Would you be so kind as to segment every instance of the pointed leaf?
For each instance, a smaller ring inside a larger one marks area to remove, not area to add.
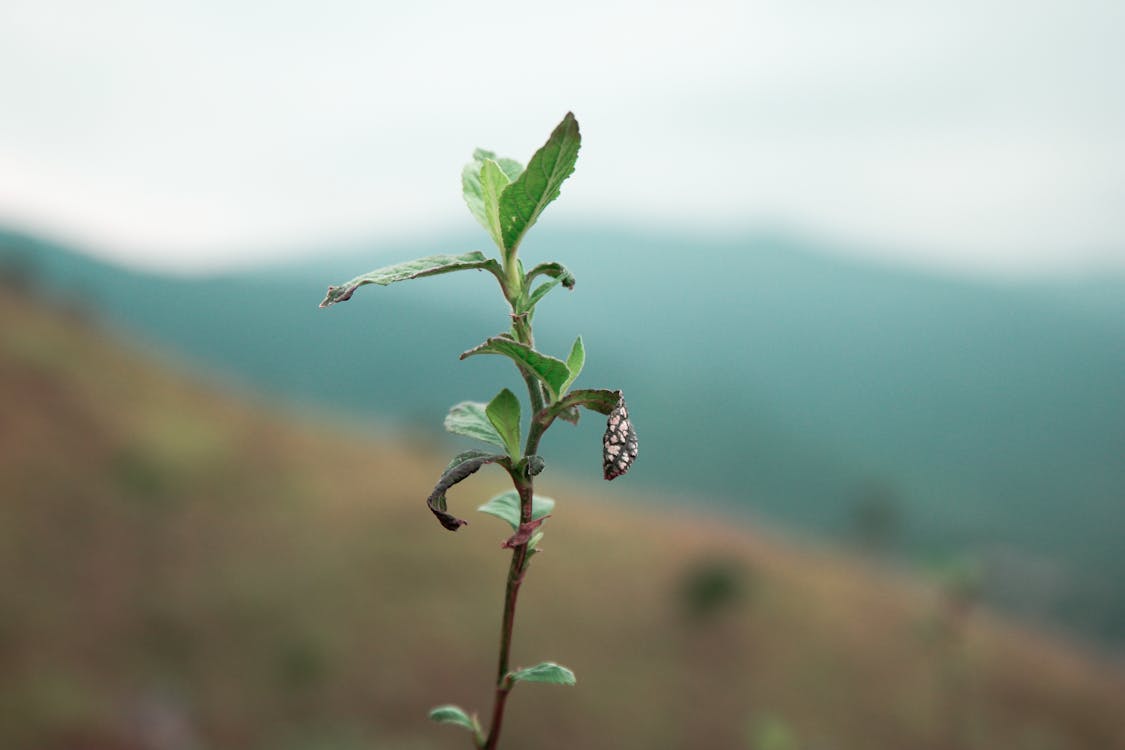
[[[532,291],[521,311],[533,311],[535,307],[542,298],[560,283],[567,289],[573,289],[575,282],[573,275],[563,266],[556,262],[538,264],[525,278],[525,288],[530,288],[534,278],[539,275],[549,276],[549,280],[541,284]]]
[[[576,163],[581,139],[578,124],[572,113],[568,112],[552,133],[548,140],[532,157],[525,171],[506,188],[500,199],[500,214],[505,258],[514,254],[527,230],[534,224],[545,207],[559,195],[562,184],[573,171]]]
[[[449,432],[480,440],[506,449],[505,442],[487,416],[486,411],[487,405],[483,403],[466,401],[458,404],[451,408],[444,421],[444,428]]]
[[[505,521],[516,531],[519,527],[521,511],[519,495],[514,489],[494,497],[479,507],[478,511],[492,515]],[[532,508],[532,520],[539,520],[550,514],[555,505],[555,501],[550,498],[534,494]]]
[[[509,673],[509,679],[513,681],[534,682],[539,682],[572,686],[577,682],[574,673],[567,668],[552,662],[544,662],[532,667],[525,668]]]
[[[518,399],[509,389],[505,388],[487,405],[485,412],[488,419],[502,439],[509,456],[515,461],[520,458],[520,405]]]
[[[552,400],[556,399],[569,374],[569,370],[564,362],[539,352],[512,339],[501,336],[490,338],[480,345],[463,353],[459,358],[463,359],[478,354],[500,354],[509,357],[524,369],[534,375],[548,387]]]
[[[490,463],[498,463],[506,467],[510,467],[510,463],[507,457],[502,455],[474,455],[458,462],[457,459],[447,468],[439,480],[433,491],[427,499],[427,505],[445,529],[456,531],[467,522],[454,516],[447,512],[446,492],[454,485],[460,482],[477,471],[483,466]],[[467,455],[459,454],[458,459]]]
[[[581,372],[584,366],[585,360],[585,354],[583,340],[580,334],[576,339],[569,354],[566,362],[569,372],[568,378],[564,383],[560,392],[564,394],[570,386],[574,382]]]
[[[386,285],[401,281],[464,270],[483,269],[502,276],[502,270],[496,260],[486,258],[481,252],[476,251],[459,255],[433,255],[377,269],[336,286],[330,286],[324,299],[319,306],[323,308],[336,303],[349,300],[359,287],[367,284]]]
[[[480,173],[481,195],[483,202],[483,209],[486,222],[486,227],[498,248],[503,249],[499,216],[499,198],[505,188],[509,185],[510,181],[496,161],[489,159],[483,162]]]
[[[575,284],[575,278],[567,268],[558,262],[540,263],[532,269],[527,275],[527,279],[528,285],[537,275],[545,275],[562,283],[565,288],[572,289]]]
[[[462,709],[455,705],[444,705],[433,708],[429,713],[429,719],[441,724],[449,724],[464,727],[479,737],[481,733],[481,729],[475,717],[471,717]]]
[[[560,283],[558,279],[552,279],[541,284],[532,291],[528,298],[526,306],[524,306],[523,311],[533,311],[536,306],[541,300],[547,294]]]
[[[544,533],[541,529],[536,531],[529,541],[528,544],[529,555],[531,553],[540,551],[538,546],[544,536]]]
[[[621,390],[597,389],[579,389],[571,392],[557,402],[546,407],[536,415],[535,419],[541,423],[543,429],[547,428],[555,418],[560,417],[569,421],[577,422],[577,418],[570,419],[575,411],[579,406],[608,416],[623,398]]]

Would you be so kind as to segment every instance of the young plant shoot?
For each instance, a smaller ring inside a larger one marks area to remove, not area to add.
[[[468,450],[453,457],[426,502],[442,527],[454,532],[467,522],[448,511],[447,491],[487,464],[502,468],[510,477],[513,489],[490,500],[478,509],[508,522],[513,532],[501,545],[511,551],[501,628],[501,641],[491,719],[486,731],[476,715],[449,704],[432,709],[430,719],[467,728],[477,748],[493,749],[498,745],[507,697],[518,682],[541,682],[573,686],[576,677],[569,669],[549,661],[525,668],[512,668],[509,661],[518,593],[555,504],[553,500],[534,494],[534,480],[546,465],[538,453],[541,437],[559,419],[576,424],[582,408],[608,416],[603,441],[603,476],[609,481],[627,472],[637,455],[637,438],[620,390],[571,389],[586,362],[582,336],[577,337],[564,361],[537,350],[531,328],[536,305],[556,287],[574,288],[575,278],[560,262],[540,262],[527,271],[518,254],[523,240],[544,209],[559,196],[562,184],[575,168],[581,140],[578,123],[568,112],[544,145],[533,154],[526,169],[517,162],[478,148],[462,174],[463,195],[470,210],[494,241],[499,255],[493,259],[478,251],[454,255],[435,255],[382,268],[329,288],[321,308],[349,300],[362,285],[380,285],[458,271],[479,270],[494,276],[510,309],[510,328],[461,354],[461,358],[488,354],[505,356],[513,361],[526,385],[530,420],[526,435],[521,434],[521,401],[505,387],[487,403],[464,401],[452,407],[443,424],[448,431],[489,444],[489,450]]]

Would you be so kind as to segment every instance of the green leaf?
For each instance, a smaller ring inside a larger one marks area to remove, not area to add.
[[[552,400],[557,398],[570,373],[565,362],[541,353],[521,343],[509,338],[501,336],[490,338],[480,345],[461,354],[460,359],[479,354],[500,354],[509,357],[521,367],[535,376],[548,387]]]
[[[487,223],[486,228],[492,237],[497,247],[503,250],[499,216],[499,198],[505,188],[509,185],[510,181],[496,161],[489,159],[484,162],[481,168],[480,175],[481,193],[485,218]]]
[[[572,289],[575,284],[575,278],[571,272],[564,266],[557,262],[548,262],[539,264],[532,269],[527,275],[526,280],[528,284],[538,275],[545,275],[551,278],[556,279],[562,283],[565,288]]]
[[[493,425],[486,413],[487,405],[483,403],[466,401],[458,404],[451,408],[444,421],[444,428],[449,432],[480,440],[506,449],[504,440]]]
[[[475,160],[465,165],[462,172],[462,180],[463,196],[467,206],[472,214],[485,229],[489,231],[489,224],[488,217],[486,212],[480,174],[484,162]]]
[[[507,179],[504,186],[517,179],[523,170],[522,165],[511,159],[499,158],[493,152],[477,148],[473,154],[473,160],[464,167],[462,173],[463,196],[470,211],[478,221],[493,237],[499,247],[503,248],[499,233],[493,234],[492,227],[485,197],[485,189],[482,178],[482,173],[485,162],[494,161]]]
[[[571,392],[556,402],[547,406],[534,417],[545,431],[554,419],[559,417],[576,423],[575,410],[580,407],[608,416],[618,405],[622,401],[623,397],[621,390],[597,389],[579,389]]]
[[[479,269],[488,270],[499,278],[503,278],[503,272],[496,260],[486,258],[479,250],[459,255],[434,255],[377,269],[339,285],[329,287],[325,298],[319,305],[323,308],[341,302],[349,300],[360,286],[371,284],[385,286],[396,282],[457,271]]]
[[[511,158],[499,157],[493,152],[480,148],[476,148],[473,153],[473,159],[475,162],[482,163],[487,160],[492,160],[497,162],[508,178],[510,182],[516,180],[525,168],[517,161]]]
[[[554,262],[540,264],[533,268],[527,275],[524,282],[524,287],[530,290],[532,282],[537,275],[546,275],[550,279],[532,291],[525,306],[521,311],[533,311],[538,302],[552,289],[560,283],[567,289],[573,289],[575,282],[575,278],[562,264]]]
[[[514,462],[520,459],[520,405],[518,399],[509,389],[505,388],[495,396],[487,406],[485,411],[487,418],[501,438],[508,453]]]
[[[538,552],[538,546],[544,536],[544,532],[538,529],[528,542],[528,552],[531,553]]]
[[[541,284],[533,290],[529,296],[527,303],[524,307],[522,311],[532,311],[542,298],[560,283],[560,279],[552,279]]]
[[[476,510],[492,515],[505,521],[512,527],[513,531],[517,530],[520,524],[520,502],[518,494],[514,489],[494,497]],[[538,495],[533,495],[532,512],[532,521],[543,518],[551,513],[555,505],[555,500]]]
[[[518,681],[529,682],[538,682],[565,685],[573,685],[577,682],[574,673],[565,667],[552,662],[544,662],[537,665],[512,672],[507,676],[514,682]]]
[[[548,140],[532,157],[525,171],[504,190],[500,200],[500,216],[505,259],[514,254],[528,229],[534,224],[545,207],[559,195],[562,184],[574,170],[581,140],[578,124],[572,113],[568,112],[552,133]]]
[[[566,363],[569,371],[569,375],[562,387],[560,393],[564,394],[578,377],[584,367],[585,357],[583,338],[579,335],[576,339],[568,356]]]
[[[464,727],[479,737],[482,733],[479,723],[475,716],[471,717],[460,707],[452,704],[435,707],[429,713],[429,719],[440,724],[449,724]]]

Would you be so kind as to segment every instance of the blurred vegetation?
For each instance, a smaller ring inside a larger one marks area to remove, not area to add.
[[[490,651],[507,563],[499,547],[508,527],[480,514],[455,536],[436,526],[423,500],[446,459],[320,423],[300,422],[265,403],[247,404],[185,380],[153,364],[89,321],[48,311],[28,293],[9,285],[0,301],[0,747],[70,750],[461,748],[465,736],[424,720],[436,697],[483,711],[493,657]],[[905,578],[861,559],[783,542],[749,528],[654,511],[648,500],[608,506],[594,490],[547,470],[544,491],[560,500],[516,630],[515,662],[528,665],[549,654],[576,669],[576,689],[525,686],[516,691],[508,741],[512,748],[709,748],[1068,749],[1125,747],[1125,680],[1118,670],[1049,637],[1013,626],[965,602],[960,588]],[[484,477],[480,486],[451,493],[450,502],[466,512],[501,488],[503,476]],[[957,636],[934,638],[926,623],[955,616]]]
[[[641,462],[629,473],[632,491],[650,489],[682,506],[718,507],[910,563],[970,553],[982,561],[982,599],[1019,615],[1125,652],[1125,546],[1119,541],[1125,524],[1125,305],[1125,283],[1119,278],[1001,285],[849,261],[822,244],[766,232],[724,238],[668,234],[653,236],[588,226],[562,232],[544,226],[526,251],[539,258],[564,257],[579,281],[575,292],[544,299],[549,312],[536,321],[536,340],[547,352],[564,353],[579,330],[592,357],[583,382],[620,385],[643,424],[647,455],[676,458]],[[0,227],[0,260],[83,319],[95,312],[131,333],[135,345],[215,373],[255,394],[266,393],[386,425],[409,426],[439,441],[449,393],[479,400],[492,396],[499,381],[521,389],[521,380],[499,359],[463,363],[451,356],[496,333],[504,313],[480,289],[491,282],[480,274],[455,274],[427,283],[382,289],[363,301],[364,314],[317,310],[326,278],[340,278],[380,262],[474,246],[479,237],[431,236],[344,252],[317,246],[306,265],[264,267],[222,276],[163,276],[102,263],[68,246]],[[582,470],[595,460],[596,419],[553,433],[547,438],[553,469]],[[693,259],[671,267],[651,259],[677,257]],[[691,356],[669,357],[669,340]],[[418,331],[426,331],[427,347],[417,347]],[[669,394],[706,394],[700,398],[669,398]]]

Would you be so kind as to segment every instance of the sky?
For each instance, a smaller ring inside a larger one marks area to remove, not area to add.
[[[38,0],[0,4],[0,223],[80,243],[107,258],[158,270],[208,270],[286,259],[334,242],[422,236],[475,226],[460,197],[460,169],[477,145],[525,161],[568,109],[576,113],[585,139],[576,172],[544,219],[557,226],[592,221],[700,236],[781,227],[878,260],[979,275],[1026,276],[1125,272],[1125,2],[984,0],[920,3],[905,1],[622,2],[613,0],[388,3],[356,0],[293,2],[113,0]]]

